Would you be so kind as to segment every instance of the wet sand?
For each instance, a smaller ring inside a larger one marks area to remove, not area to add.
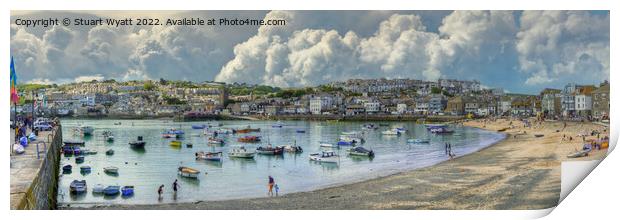
[[[307,192],[293,193],[277,197],[184,203],[141,205],[116,205],[91,207],[87,209],[277,209],[542,209],[556,206],[559,199],[561,161],[567,161],[566,155],[582,146],[581,138],[576,137],[580,133],[594,129],[601,131],[606,127],[589,123],[578,123],[570,122],[564,130],[562,122],[545,122],[534,128],[524,128],[521,122],[513,121],[514,128],[505,130],[508,136],[505,140],[475,153],[453,159],[433,166],[366,181]],[[497,130],[509,127],[509,121],[501,119],[491,122],[481,120],[466,122],[463,125],[492,130]],[[606,150],[594,150],[589,156],[570,160],[587,160],[601,159],[606,155]],[[561,141],[564,134],[573,137],[573,141]],[[543,134],[545,137],[535,137],[534,134]],[[601,137],[609,134],[608,129]]]

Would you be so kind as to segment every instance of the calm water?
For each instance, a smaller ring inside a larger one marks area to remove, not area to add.
[[[60,178],[58,202],[62,205],[70,204],[73,206],[111,203],[142,204],[232,199],[237,198],[264,197],[267,191],[267,176],[272,175],[279,186],[281,194],[310,190],[389,175],[398,172],[433,165],[448,159],[444,151],[444,144],[447,140],[452,143],[453,152],[460,156],[471,153],[488,146],[504,138],[503,134],[466,127],[453,127],[456,132],[452,135],[430,135],[423,126],[411,122],[403,123],[395,122],[373,131],[365,131],[366,144],[360,145],[374,150],[376,155],[373,159],[346,156],[346,147],[335,151],[342,156],[339,164],[321,164],[309,161],[308,154],[321,151],[318,141],[328,141],[335,143],[342,131],[361,131],[362,122],[331,122],[285,121],[283,128],[272,128],[273,121],[221,121],[224,128],[240,128],[249,125],[254,128],[261,128],[261,132],[252,134],[262,136],[264,142],[257,144],[243,144],[248,147],[254,148],[269,142],[274,145],[291,144],[295,141],[305,150],[299,154],[286,153],[282,156],[256,155],[254,160],[229,158],[225,155],[222,163],[195,160],[194,153],[198,151],[220,151],[227,152],[231,147],[240,145],[236,138],[247,134],[242,134],[222,136],[227,144],[221,147],[208,146],[203,130],[191,129],[192,124],[205,124],[209,122],[174,122],[159,120],[62,120],[64,139],[81,139],[86,141],[86,148],[98,151],[96,155],[85,156],[85,162],[76,166],[74,157],[62,157],[61,167],[66,164],[73,164],[73,172],[69,174],[62,174]],[[135,185],[135,194],[131,197],[108,197],[92,194],[91,190],[95,184],[112,185]],[[183,148],[174,148],[169,145],[170,139],[161,138],[162,131],[172,127],[184,130]],[[69,183],[75,179],[87,181],[88,193],[77,196],[69,194]],[[197,180],[177,176],[177,168],[180,164],[201,170],[201,174]],[[80,123],[94,127],[95,131],[94,136],[84,139],[73,135],[72,129]],[[142,135],[147,143],[144,152],[136,151],[129,147],[128,142],[137,138]],[[405,135],[397,136],[382,136],[381,131],[400,126],[409,129]],[[407,138],[431,138],[431,144],[407,144]],[[112,176],[105,174],[102,169],[107,166],[119,166],[119,176]],[[105,130],[112,130],[116,140],[112,143],[105,142],[101,134]],[[172,181],[179,179],[180,187],[176,200],[172,196]],[[79,173],[79,166],[88,165],[92,167],[92,172],[86,175]],[[163,200],[157,200],[157,189],[160,184],[165,184]],[[114,149],[115,154],[111,156],[104,154],[107,149]],[[186,148],[184,143],[192,143],[194,148]],[[304,129],[307,133],[297,133],[296,129]],[[113,124],[122,121],[121,125]]]

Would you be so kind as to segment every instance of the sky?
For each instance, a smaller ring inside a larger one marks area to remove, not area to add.
[[[426,80],[445,78],[480,81],[485,88],[502,88],[508,92],[536,94],[545,88],[562,88],[566,83],[596,84],[609,79],[610,51],[610,20],[608,11],[138,11],[11,11],[11,49],[20,83],[65,83],[78,81],[111,79],[120,80],[167,79],[176,80],[238,82],[286,87],[312,86],[355,78],[408,78]],[[126,17],[181,18],[199,17],[210,18],[286,19],[284,26],[128,26],[123,27],[99,26],[56,26],[47,28],[18,26],[13,22],[18,18],[122,18]]]

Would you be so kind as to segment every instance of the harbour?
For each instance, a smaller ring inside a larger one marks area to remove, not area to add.
[[[76,156],[62,156],[61,165],[73,165],[73,172],[62,174],[59,179],[59,207],[85,207],[118,204],[153,204],[224,200],[266,197],[266,177],[273,176],[282,189],[282,194],[308,191],[376,178],[409,170],[430,166],[449,159],[444,152],[444,143],[451,142],[455,154],[464,155],[475,152],[504,138],[503,134],[462,126],[454,127],[455,135],[433,135],[421,124],[392,122],[375,130],[362,130],[363,125],[368,123],[354,122],[283,121],[279,127],[275,121],[233,121],[175,122],[164,120],[62,120],[66,135],[63,140],[84,140],[85,148],[98,154],[85,156],[84,162],[76,163]],[[303,147],[303,152],[278,155],[257,154],[253,159],[237,158],[223,156],[221,161],[196,160],[197,152],[226,152],[240,145],[252,150],[269,144],[274,145],[297,145]],[[135,187],[135,193],[132,197],[120,196],[103,196],[89,192],[77,195],[69,193],[69,184],[75,180],[85,180],[90,187],[96,184],[125,186],[130,185]],[[223,135],[218,135],[226,144],[214,146],[208,142],[209,136],[201,128],[204,123],[207,130],[250,128],[260,129],[260,132]],[[342,134],[360,132],[365,140],[363,144],[327,149],[319,146],[319,142],[326,141],[336,144]],[[341,157],[337,163],[324,163],[309,160],[309,154],[332,150]],[[348,156],[347,149],[362,146],[372,150],[376,156],[372,157]],[[85,137],[73,136],[70,129],[85,124],[94,129],[93,135]],[[191,167],[202,172],[195,178],[185,178],[176,174],[179,166]],[[162,138],[162,132],[172,128],[185,133],[182,138]],[[146,143],[143,150],[132,149],[128,143],[141,135]],[[398,127],[408,130],[402,136],[386,136],[380,132]],[[242,143],[237,140],[247,135],[262,136],[259,143]],[[118,166],[118,175],[107,175],[102,169],[108,166]],[[180,189],[175,198],[172,193],[171,184],[175,179],[179,179]],[[409,138],[430,138],[430,143],[407,143]],[[101,134],[105,130],[114,134],[114,142],[105,141]],[[158,200],[157,187],[162,184],[166,185],[163,198]],[[92,172],[85,174],[77,171],[79,166],[92,166]],[[115,150],[113,156],[103,153],[111,149]],[[187,148],[189,142],[193,147]],[[171,144],[177,141],[181,144]],[[304,129],[304,133],[297,132]]]

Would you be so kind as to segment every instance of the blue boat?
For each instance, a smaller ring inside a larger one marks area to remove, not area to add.
[[[103,191],[104,195],[110,196],[117,195],[120,193],[120,186],[107,186]]]
[[[83,163],[84,161],[84,157],[82,156],[78,156],[80,157],[76,157],[75,160],[76,163]]]
[[[130,196],[134,194],[134,186],[123,186],[121,189],[122,196]]]
[[[80,172],[85,173],[90,173],[91,171],[91,167],[87,165],[83,166],[80,167]]]
[[[206,125],[202,124],[204,125],[193,125],[191,126],[193,130],[194,129],[202,129],[206,128]]]
[[[353,145],[353,141],[345,141],[341,140],[337,142],[337,145]]]
[[[68,164],[69,165],[66,165],[62,167],[63,171],[63,173],[71,172],[72,170],[72,165]]]
[[[70,193],[78,194],[85,193],[87,189],[86,180],[77,181],[79,180],[75,180],[70,183]]]

